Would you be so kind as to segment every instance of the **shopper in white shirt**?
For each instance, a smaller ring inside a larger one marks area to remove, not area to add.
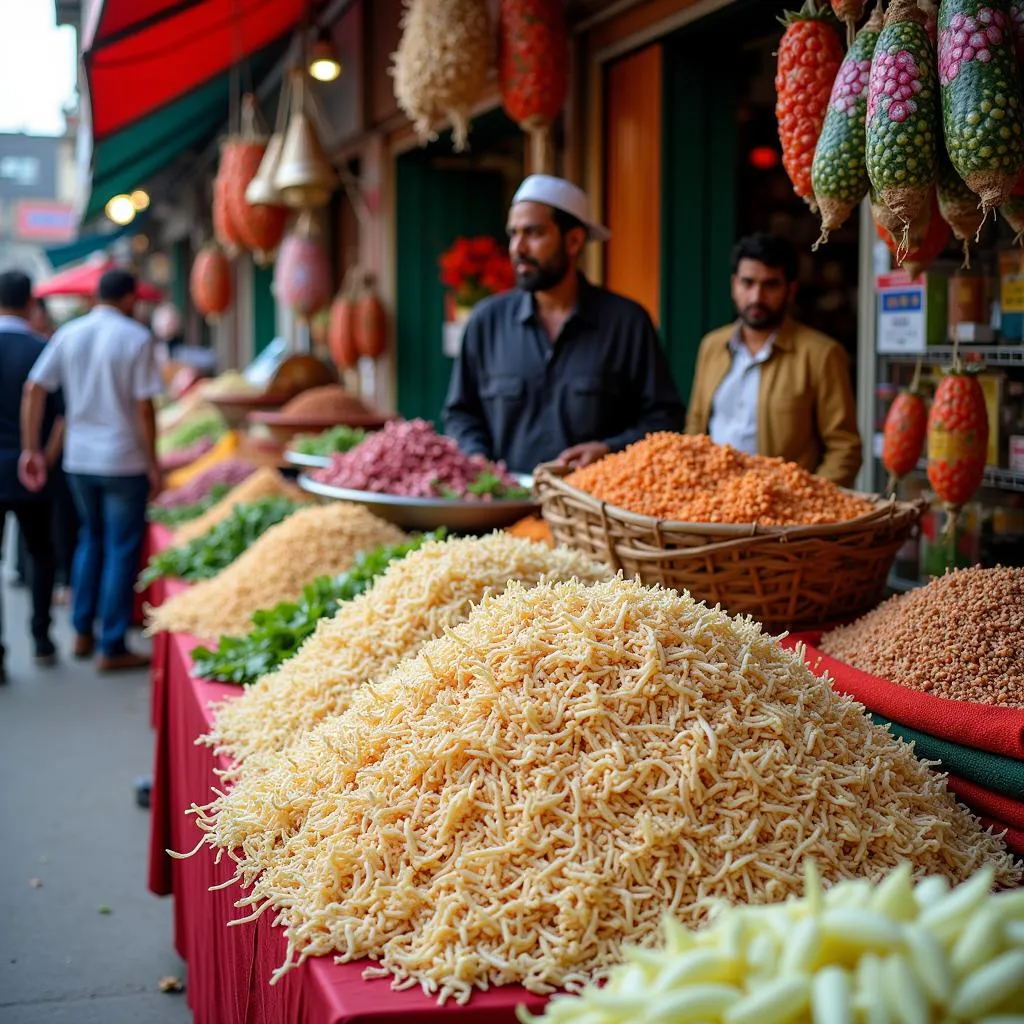
[[[104,671],[143,667],[149,659],[129,651],[124,642],[134,608],[134,585],[140,565],[147,500],[160,489],[160,473],[157,460],[154,399],[163,388],[148,330],[130,317],[136,301],[136,280],[127,270],[110,270],[100,279],[97,306],[86,315],[63,326],[56,333],[33,368],[25,388],[22,413],[25,434],[19,471],[23,482],[31,491],[43,487],[47,471],[40,449],[40,423],[46,393],[64,390],[66,431],[63,463],[82,521],[73,574],[73,622],[76,633],[74,655],[80,658],[90,658],[97,646],[94,626],[99,618],[97,669]]]

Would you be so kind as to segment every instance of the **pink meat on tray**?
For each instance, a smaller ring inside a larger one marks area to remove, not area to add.
[[[488,501],[494,497],[490,494],[476,495],[467,493],[467,488],[485,472],[493,473],[504,487],[515,488],[519,484],[502,463],[493,463],[481,456],[464,454],[453,439],[436,433],[430,423],[421,419],[406,421],[392,421],[348,452],[334,454],[331,465],[312,474],[313,479],[328,486],[408,497],[431,498],[457,496],[462,499]]]

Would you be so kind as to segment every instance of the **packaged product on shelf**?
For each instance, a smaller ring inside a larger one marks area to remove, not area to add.
[[[1016,248],[999,252],[1001,334],[1003,342],[1024,342],[1024,251]]]
[[[979,274],[958,271],[948,281],[948,312],[947,335],[949,341],[991,344],[995,339],[995,333],[990,322],[990,308],[989,297],[991,286],[989,279]]]
[[[989,432],[986,465],[992,467],[1005,467],[1006,463],[1002,427],[1002,407],[1006,376],[1001,373],[987,372],[978,375],[978,380],[984,394],[988,418]]]
[[[947,344],[947,326],[948,292],[947,277],[932,271],[912,279],[907,271],[900,270],[878,276],[875,281],[878,298],[877,348],[878,354],[901,354],[923,352],[928,345],[941,346]]]

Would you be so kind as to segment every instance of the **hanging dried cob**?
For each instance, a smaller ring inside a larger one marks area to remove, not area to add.
[[[815,151],[825,118],[834,81],[839,70],[843,55],[839,40],[827,18],[827,10],[819,9],[815,0],[807,0],[799,12],[789,12],[779,21],[787,27],[778,48],[778,63],[775,84],[777,94],[776,113],[784,166],[797,194],[814,208],[814,197],[811,174]]]
[[[866,0],[831,0],[833,10],[838,18],[847,25],[848,46],[852,46],[856,36],[856,27],[863,16],[866,5]]]
[[[503,106],[507,114],[530,135],[534,147],[533,172],[552,172],[549,126],[559,114],[567,96],[569,53],[564,8],[561,0],[501,0],[498,39],[498,74]]]
[[[872,56],[884,21],[881,9],[877,7],[855,40],[841,66],[833,87],[824,125],[817,146],[812,167],[812,181],[815,199],[822,218],[822,241],[827,241],[829,232],[838,229],[868,192],[869,184],[865,163],[865,126],[868,86]]]
[[[938,180],[938,194],[940,211],[943,218],[951,227],[956,238],[961,242],[964,256],[963,268],[970,268],[970,243],[976,240],[984,222],[985,216],[978,203],[978,198],[969,188],[953,167],[944,148],[940,146]]]
[[[876,229],[880,237],[884,240],[897,263],[914,278],[925,272],[942,253],[950,242],[950,228],[940,214],[936,190],[934,188],[928,209],[928,220],[923,230],[915,225],[914,233],[920,233],[920,240],[911,242],[908,251],[901,247],[900,236],[902,232],[891,232],[876,221]],[[923,219],[918,219],[917,224],[923,223]]]
[[[927,209],[933,195],[936,176],[939,100],[932,49],[924,26],[925,17],[914,0],[893,0],[888,9],[884,28],[876,46],[871,71],[866,127],[868,174],[876,194],[903,226],[899,244],[901,253],[909,249],[910,224]]]
[[[455,151],[460,152],[466,148],[471,110],[485,92],[493,55],[493,33],[486,7],[482,0],[407,0],[402,22],[403,33],[391,72],[394,78],[396,98],[401,108],[413,122],[420,141],[425,143],[438,137],[433,125],[445,118],[451,121]]]

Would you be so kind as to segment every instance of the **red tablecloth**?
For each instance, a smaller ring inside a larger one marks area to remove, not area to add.
[[[214,758],[210,749],[193,743],[210,726],[209,702],[239,695],[239,688],[192,678],[189,653],[196,640],[173,633],[165,638],[165,665],[157,716],[157,745],[152,804],[149,886],[154,893],[175,895],[174,938],[176,948],[189,967],[188,996],[196,1024],[282,1024],[366,1024],[454,1020],[460,1024],[512,1024],[516,1005],[524,1002],[536,1013],[545,1001],[516,987],[476,993],[467,1007],[440,1006],[417,990],[393,992],[387,979],[363,980],[364,963],[337,965],[329,958],[312,959],[270,987],[270,973],[285,959],[283,931],[273,927],[270,911],[254,922],[229,929],[225,923],[247,913],[232,906],[239,896],[238,885],[210,893],[209,886],[226,881],[233,873],[231,860],[225,856],[218,866],[208,847],[186,860],[169,859],[164,850],[191,851],[201,836],[192,816],[183,814],[190,805],[207,803],[218,780],[214,769],[227,763]]]

